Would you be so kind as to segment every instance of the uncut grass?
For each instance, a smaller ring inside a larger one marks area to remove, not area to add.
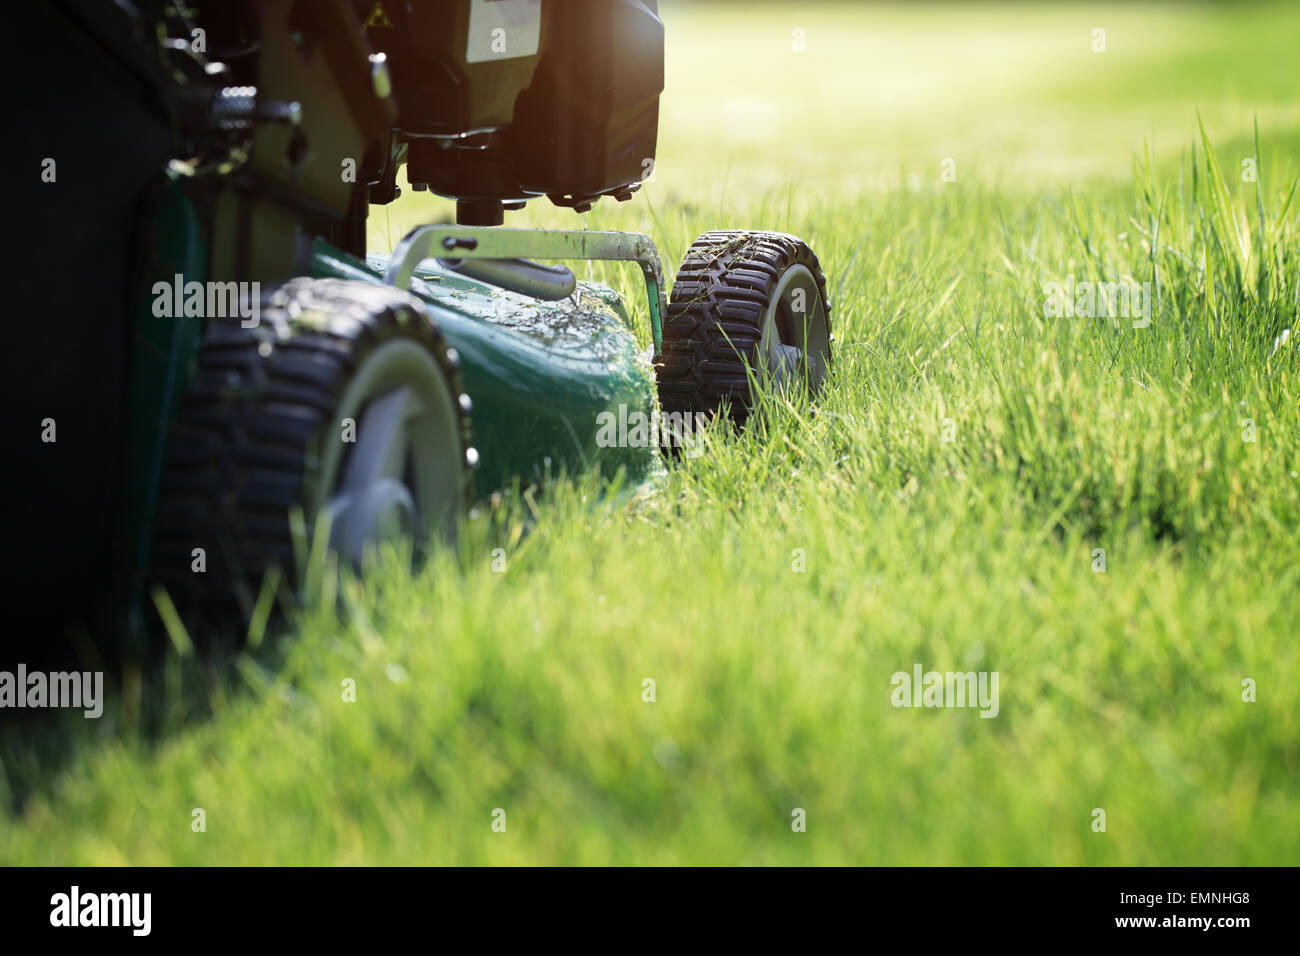
[[[772,401],[746,435],[712,432],[706,455],[663,472],[647,488],[611,490],[599,474],[559,481],[544,494],[511,494],[466,527],[460,554],[439,554],[412,576],[394,552],[362,579],[339,581],[340,610],[316,590],[292,628],[236,661],[205,667],[174,654],[158,682],[165,732],[148,733],[114,700],[100,722],[65,721],[41,734],[0,734],[0,861],[76,863],[765,863],[1286,864],[1300,860],[1300,657],[1293,637],[1300,614],[1300,411],[1296,343],[1273,344],[1297,319],[1296,128],[1223,124],[1223,103],[1207,104],[1205,138],[1189,101],[1161,118],[1188,131],[1176,145],[1145,150],[1140,132],[1124,147],[1130,175],[1005,183],[977,174],[852,191],[799,186],[676,193],[652,183],[632,206],[595,210],[591,227],[646,229],[671,264],[699,231],[755,224],[808,237],[830,276],[836,339],[835,373],[819,403]],[[1043,283],[1067,276],[1152,281],[1157,305],[1148,329],[1125,319],[1045,318]],[[891,674],[924,668],[1000,672],[1000,715],[890,707]],[[637,276],[599,267],[593,272],[639,303]],[[1232,50],[1258,11],[1220,24]],[[1258,185],[1236,176],[1241,157],[1258,159]],[[191,832],[192,808],[206,809],[207,832]],[[790,832],[793,809],[807,811],[807,833]],[[1091,832],[1093,808],[1107,811],[1107,833]],[[764,164],[752,158],[733,172],[739,183]],[[507,549],[506,573],[491,571],[495,547]],[[1257,701],[1242,702],[1242,679],[1257,681]],[[493,809],[506,810],[507,832],[491,831]],[[540,210],[526,214],[556,226],[572,221]],[[656,702],[642,702],[644,679],[656,680]],[[356,681],[356,703],[340,699],[346,678]],[[1202,54],[1170,47],[1171,63]]]

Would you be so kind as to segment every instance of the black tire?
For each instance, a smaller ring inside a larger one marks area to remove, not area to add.
[[[803,332],[804,346],[799,373],[815,392],[820,387],[831,365],[830,305],[820,264],[808,244],[793,236],[775,232],[712,231],[699,236],[688,251],[672,289],[663,330],[663,346],[655,362],[660,402],[665,413],[715,413],[725,405],[735,425],[744,426],[755,405],[749,375],[760,373],[760,347],[767,318],[771,313],[781,342],[793,348]],[[788,276],[796,269],[807,270],[816,289],[807,288],[804,299],[812,293],[817,301],[803,303],[808,320],[799,329],[784,306],[769,314],[775,298],[789,291]]]
[[[324,443],[338,436],[336,418],[355,375],[382,346],[413,354],[401,341],[413,343],[431,357],[455,409],[442,417],[455,425],[458,462],[460,508],[468,501],[476,453],[469,442],[469,401],[461,386],[456,352],[449,348],[419,301],[405,292],[361,281],[298,278],[263,292],[259,323],[244,329],[237,318],[210,320],[193,374],[171,430],[152,539],[151,582],[163,585],[186,618],[241,628],[246,623],[266,570],[277,565],[288,583],[296,570],[289,515],[295,505],[303,507],[309,530],[323,502],[313,500],[311,488],[326,460],[333,458],[335,471],[342,475],[348,450],[330,451]],[[193,549],[204,548],[206,571],[195,572]]]

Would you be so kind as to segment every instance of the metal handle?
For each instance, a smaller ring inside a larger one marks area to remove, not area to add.
[[[466,261],[500,260],[518,257],[546,259],[604,261],[634,261],[639,264],[645,281],[655,352],[660,349],[662,342],[662,317],[666,312],[666,297],[660,261],[652,240],[643,234],[585,230],[577,231],[515,229],[497,227],[440,226],[429,225],[415,228],[400,242],[390,259],[384,283],[403,289],[409,288],[411,275],[422,260],[434,257],[436,252],[457,253]]]
[[[564,299],[573,294],[577,280],[572,270],[565,266],[550,266],[518,258],[490,259],[441,259],[437,262],[445,268],[462,275],[518,293],[542,300],[553,301]]]

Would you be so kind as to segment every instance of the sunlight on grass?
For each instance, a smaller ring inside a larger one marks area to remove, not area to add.
[[[651,233],[670,272],[695,234],[729,225],[786,230],[810,239],[830,279],[836,366],[818,406],[775,400],[742,436],[715,429],[705,455],[662,472],[645,489],[610,496],[595,473],[483,504],[454,554],[441,551],[413,575],[392,549],[361,580],[318,566],[311,601],[285,634],[205,672],[192,654],[172,664],[166,725],[154,736],[105,720],[65,736],[0,735],[0,861],[31,863],[525,863],[1288,864],[1300,857],[1300,647],[1300,364],[1295,341],[1274,347],[1300,307],[1300,227],[1292,192],[1300,164],[1294,61],[1300,18],[1292,6],[875,7],[664,3],[670,55],[657,179],[629,204],[600,203],[585,223]],[[913,667],[1000,672],[1000,715],[893,709],[890,676]],[[1151,283],[1151,321],[1045,315],[1045,283],[1065,279]],[[410,193],[391,208],[392,238],[451,209],[445,201]],[[536,204],[507,223],[576,226],[573,213]],[[635,271],[601,266],[594,271],[640,307]],[[388,248],[386,212],[372,211],[371,246]],[[1089,53],[1092,28],[1106,28],[1108,52]],[[191,808],[206,808],[208,832],[191,832]],[[790,53],[793,28],[806,29],[808,53]],[[1090,832],[1095,807],[1107,809],[1108,833]],[[957,157],[957,181],[939,180],[945,156]],[[790,832],[792,809],[807,811],[807,833]],[[1258,183],[1241,179],[1242,159],[1258,160]],[[495,807],[509,816],[505,834],[490,829]],[[1243,702],[1242,679],[1258,682],[1258,700]]]

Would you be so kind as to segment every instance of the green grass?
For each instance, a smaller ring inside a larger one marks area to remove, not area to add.
[[[1300,384],[1296,340],[1272,350],[1300,303],[1300,200],[1286,204],[1300,166],[1296,6],[1199,6],[901,8],[664,5],[670,48],[658,176],[632,204],[594,210],[589,225],[651,232],[670,266],[699,231],[740,225],[789,231],[810,239],[831,280],[836,338],[835,374],[818,406],[778,402],[743,436],[712,433],[708,450],[639,489],[610,495],[593,474],[483,508],[455,555],[442,553],[412,575],[394,553],[364,578],[321,587],[292,628],[231,663],[203,665],[175,654],[143,693],[131,681],[100,720],[0,732],[0,861],[35,863],[528,863],[1293,864],[1300,860]],[[1151,281],[1157,307],[1146,329],[1124,319],[1044,318],[1044,284],[1067,277]],[[891,707],[891,674],[913,667],[1000,673],[1000,714]],[[416,196],[371,219],[378,248],[448,205]],[[572,224],[572,213],[535,208],[514,223]],[[635,275],[595,270],[636,302]],[[1088,53],[1093,27],[1107,28],[1108,53]],[[788,51],[793,28],[806,29],[808,54]],[[1259,184],[1240,181],[1246,159],[1258,159]],[[791,832],[793,809],[807,811],[807,833]],[[194,807],[206,810],[207,832],[191,832]],[[1093,808],[1106,809],[1107,832],[1092,832]],[[956,182],[939,179],[945,157],[956,158]],[[506,572],[492,571],[492,549],[507,550]],[[506,810],[507,832],[492,832],[493,809]],[[1242,701],[1242,679],[1256,681],[1257,700]]]

